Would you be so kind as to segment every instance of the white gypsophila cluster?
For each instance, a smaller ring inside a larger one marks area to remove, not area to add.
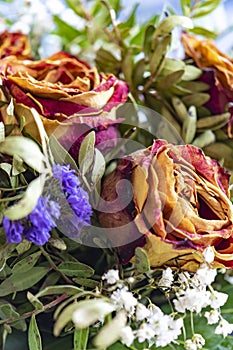
[[[192,338],[193,339],[187,339],[184,344],[184,348],[187,350],[195,350],[202,349],[202,348],[205,344],[205,339],[199,334],[194,334]]]
[[[140,296],[136,297],[126,284],[130,285],[129,278],[124,281],[120,279],[118,270],[113,269],[106,272],[102,278],[110,287],[110,300],[113,304],[117,312],[126,312],[127,318],[127,324],[121,329],[120,336],[120,341],[127,346],[130,347],[136,339],[140,343],[146,342],[149,348],[151,346],[164,347],[172,343],[176,343],[179,336],[182,332],[183,325],[183,320],[188,310],[200,315],[204,308],[210,308],[202,314],[206,319],[208,325],[216,324],[215,333],[225,337],[233,331],[233,325],[228,322],[222,317],[220,308],[226,303],[228,296],[226,293],[219,292],[213,289],[211,285],[215,279],[217,271],[209,267],[213,258],[211,248],[205,252],[205,260],[195,274],[186,271],[177,274],[175,279],[172,269],[168,268],[163,271],[161,278],[157,281],[157,286],[162,289],[170,289],[176,292],[176,297],[173,301],[175,312],[169,315],[165,314],[159,307],[151,303],[147,306],[141,301]],[[184,346],[186,350],[197,350],[202,348],[205,343],[204,338],[199,334],[193,334],[192,338],[185,340]]]
[[[128,320],[128,324],[121,329],[120,338],[121,342],[127,346],[131,346],[136,339],[140,343],[147,341],[149,346],[153,344],[163,347],[175,341],[182,332],[183,322],[183,318],[176,319],[171,315],[164,314],[160,308],[153,304],[146,306],[136,298],[132,292],[125,285],[123,281],[119,279],[119,274],[118,270],[111,269],[105,273],[102,278],[112,289],[110,296],[110,300],[113,304],[116,311],[120,312],[123,310],[126,312]],[[170,285],[172,284],[173,276],[171,269],[167,269],[163,276]],[[129,278],[125,281],[129,282]],[[131,277],[132,282],[135,281]]]
[[[174,280],[173,272],[171,268],[169,266],[167,269],[163,270],[161,279],[159,280],[158,285],[159,287],[164,288],[170,288]]]
[[[233,324],[231,324],[221,316],[220,308],[225,304],[228,298],[228,294],[216,291],[209,287],[214,281],[217,273],[216,269],[211,269],[205,261],[192,277],[188,272],[183,272],[179,274],[180,285],[181,287],[177,293],[177,298],[173,300],[174,306],[177,312],[185,314],[186,310],[200,314],[202,310],[207,307],[211,307],[211,310],[204,313],[205,318],[207,319],[207,323],[210,325],[219,323],[215,329],[215,333],[223,335],[225,337],[233,332]],[[186,345],[185,349],[190,350],[201,349],[197,343],[196,345],[196,340],[192,338],[186,341]],[[209,255],[205,258],[212,262],[212,255],[210,250],[205,253]]]
[[[136,298],[134,297],[132,292],[129,292],[127,287],[122,287],[124,288],[119,288],[113,292],[110,298],[118,311],[119,310],[123,309],[126,310],[127,313],[130,318],[133,314],[134,314],[136,306],[138,302]]]
[[[118,282],[120,278],[119,277],[119,271],[114,269],[111,269],[107,271],[102,277],[103,280],[106,280],[107,284],[113,285],[117,283]]]

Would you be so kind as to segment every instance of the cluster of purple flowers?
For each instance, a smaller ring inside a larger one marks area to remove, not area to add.
[[[51,231],[56,225],[56,219],[59,219],[61,214],[60,209],[60,204],[55,201],[50,199],[50,196],[40,196],[36,206],[27,217],[16,221],[12,221],[6,217],[3,218],[2,223],[6,236],[7,243],[20,243],[23,237],[27,240],[37,245],[44,245],[49,240]],[[90,225],[90,218],[92,214],[92,209],[90,205],[87,192],[80,186],[80,182],[74,171],[70,169],[70,165],[59,165],[57,164],[53,166],[53,177],[60,181],[60,187],[64,194],[68,203],[77,217],[78,226],[76,231],[79,232],[85,226]]]
[[[4,216],[2,223],[5,231],[7,243],[18,243],[22,241],[22,237],[32,242],[37,245],[43,245],[47,242],[50,237],[50,231],[56,226],[55,219],[59,218],[60,214],[60,208],[59,204],[49,199],[49,197],[40,196],[36,206],[29,215],[25,218],[16,221],[12,221],[8,218]]]
[[[70,165],[63,165],[55,164],[53,167],[53,177],[59,180],[60,184],[60,188],[61,188],[65,196],[68,203],[76,216],[76,220],[75,220],[77,231],[80,232],[83,227],[90,225],[90,218],[92,214],[92,208],[89,202],[88,194],[80,185],[79,179],[76,175],[74,170],[70,169]]]

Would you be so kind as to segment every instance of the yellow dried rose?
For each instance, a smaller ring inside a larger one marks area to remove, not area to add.
[[[204,260],[202,252],[208,247],[212,247],[215,255],[212,267],[233,267],[233,208],[229,196],[229,174],[219,165],[217,161],[205,156],[201,149],[191,145],[176,145],[170,144],[163,140],[156,140],[150,148],[132,153],[131,155],[121,159],[116,169],[106,177],[103,183],[101,196],[104,202],[100,201],[99,210],[99,220],[107,235],[117,250],[122,263],[127,263],[134,255],[134,251],[137,246],[143,247],[147,253],[152,267],[169,266],[176,266],[186,270],[195,271]],[[129,181],[132,186],[132,191],[130,190]]]

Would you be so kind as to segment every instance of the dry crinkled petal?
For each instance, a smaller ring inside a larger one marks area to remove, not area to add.
[[[197,264],[197,262],[201,263],[201,260],[198,255],[195,255],[195,249],[186,248],[178,249],[174,248],[173,244],[165,241],[159,237],[149,233],[146,237],[146,244],[143,248],[146,252],[150,262],[151,267],[159,267],[165,265],[174,265],[174,259],[178,260],[177,261],[177,266],[181,266],[188,261],[194,262],[195,267]]]
[[[182,41],[185,51],[188,56],[192,57],[195,62],[199,68],[210,68],[208,67],[216,68],[218,78],[221,83],[224,87],[232,90],[233,82],[233,62],[231,58],[227,55],[220,51],[211,40],[199,40],[194,36],[190,34],[184,33],[182,36]]]

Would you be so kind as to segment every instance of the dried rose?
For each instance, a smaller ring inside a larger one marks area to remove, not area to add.
[[[215,45],[213,41],[208,39],[202,40],[197,39],[196,37],[190,34],[184,33],[182,36],[182,43],[184,47],[186,55],[193,59],[198,67],[202,69],[207,68],[214,68],[216,71],[216,75],[217,79],[221,84],[224,88],[229,89],[232,94],[233,88],[233,60],[227,55],[219,50]]]
[[[63,52],[59,52],[47,58],[39,61],[23,60],[18,60],[13,55],[0,60],[0,76],[2,76],[3,86],[7,94],[15,99],[15,110],[18,115],[23,115],[26,119],[25,131],[35,136],[37,131],[29,112],[28,114],[28,109],[33,107],[38,111],[42,118],[46,131],[50,134],[63,122],[68,120],[70,116],[77,115],[85,115],[94,116],[99,115],[110,118],[110,113],[113,108],[126,101],[128,96],[128,85],[111,74],[99,74],[95,67],[91,67],[85,62],[70,54]]]
[[[31,48],[30,43],[27,36],[21,33],[17,32],[10,32],[6,30],[0,34],[0,58],[3,58],[7,56],[13,55],[17,57],[19,59],[30,59],[31,57]]]
[[[177,266],[194,272],[204,259],[202,253],[209,246],[213,248],[215,257],[212,267],[233,267],[233,208],[229,198],[229,174],[219,165],[217,161],[205,156],[202,150],[192,145],[176,145],[170,144],[163,140],[156,140],[150,148],[138,151],[121,159],[116,169],[106,177],[103,183],[99,212],[99,220],[107,235],[117,249],[120,258],[123,263],[127,263],[133,256],[135,247],[143,246],[147,253],[152,267],[166,266]],[[131,192],[129,182],[132,186]]]
[[[187,56],[192,58],[197,66],[202,69],[203,72],[200,80],[208,84],[210,87],[209,92],[210,98],[204,106],[210,111],[210,114],[214,115],[230,112],[230,117],[223,129],[229,138],[233,138],[233,110],[232,106],[233,96],[233,61],[230,57],[219,50],[211,40],[200,40],[192,35],[184,33],[182,36],[182,42]],[[228,164],[232,168],[228,161]]]

